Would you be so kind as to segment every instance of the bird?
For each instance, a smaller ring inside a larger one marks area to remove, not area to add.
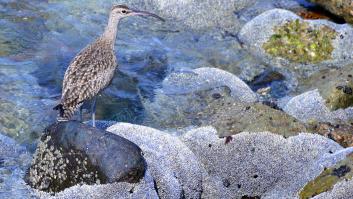
[[[85,101],[92,100],[91,112],[92,116],[92,126],[95,127],[96,96],[103,90],[110,85],[117,67],[117,59],[115,53],[115,43],[119,22],[126,17],[135,16],[149,16],[154,17],[164,22],[164,19],[157,15],[149,12],[132,9],[125,5],[118,4],[112,6],[109,16],[109,19],[104,31],[94,42],[88,45],[77,54],[70,63],[64,75],[60,103],[52,109],[59,111],[58,112],[57,121],[67,121],[71,119],[77,109],[82,107],[82,106]],[[82,113],[80,108],[80,116],[82,121]]]

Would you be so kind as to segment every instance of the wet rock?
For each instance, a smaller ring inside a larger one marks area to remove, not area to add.
[[[200,68],[194,70],[181,72],[177,73],[173,73],[166,78],[163,82],[163,88],[155,90],[155,96],[153,101],[147,100],[143,100],[144,107],[146,112],[146,117],[144,123],[146,125],[158,128],[181,128],[193,125],[198,125],[194,115],[201,111],[213,101],[221,100],[219,99],[226,97],[232,98],[234,101],[245,102],[253,102],[257,101],[257,95],[242,81],[234,75],[225,71],[213,68]]]
[[[338,86],[342,86],[347,84],[347,82],[351,82],[353,79],[353,69],[352,64],[347,64],[349,65],[343,65],[341,68],[324,69],[317,72],[308,77],[302,77],[298,78],[298,85],[296,94],[300,94],[310,90],[318,89],[321,95],[326,99],[331,95],[332,89],[334,89]]]
[[[343,24],[347,22],[341,17],[333,14],[325,9],[321,8],[323,7],[313,3],[311,3],[305,0],[301,0],[297,1],[302,5],[302,7],[293,11],[297,14],[303,18],[304,19],[318,20],[321,19],[329,20],[339,24]]]
[[[318,135],[308,134],[302,134],[285,139],[281,136],[269,133],[247,133],[245,132],[232,136],[232,140],[226,145],[225,142],[226,138],[219,138],[215,129],[211,127],[204,127],[187,132],[181,138],[183,141],[194,153],[205,168],[211,180],[205,181],[202,198],[240,198],[243,196],[258,196],[262,198],[296,198],[301,188],[309,181],[321,173],[324,167],[329,167],[334,165],[339,161],[344,159],[346,155],[352,152],[353,148],[343,149],[336,143],[328,139]]]
[[[305,126],[293,117],[283,112],[259,103],[249,103],[241,102],[231,97],[227,89],[221,88],[217,90],[209,90],[201,91],[186,95],[171,95],[166,98],[159,98],[162,96],[157,96],[156,101],[147,108],[154,108],[153,112],[148,113],[152,115],[144,123],[158,128],[171,129],[185,128],[191,126],[205,126],[212,125],[217,129],[219,137],[224,137],[246,131],[252,132],[267,131],[282,135],[286,137],[296,135],[301,132],[306,132]],[[163,108],[156,109],[160,106]]]
[[[286,75],[286,76],[279,71],[275,70],[267,69],[262,73],[254,78],[250,83],[249,81],[249,86],[259,94],[263,99],[261,100],[274,98],[277,99],[285,96],[289,93],[290,87],[286,85],[289,85],[294,83],[290,81],[291,78]]]
[[[322,97],[323,101],[330,111],[334,113],[333,116],[337,118],[337,117],[345,123],[352,123],[352,107],[350,97],[350,85],[353,79],[353,68],[351,63],[340,68],[331,69],[327,69],[321,70],[314,74],[306,78],[302,77],[303,78],[298,79],[299,84],[296,92],[295,93],[299,95],[306,92],[310,90],[318,89],[319,93]],[[318,107],[318,108],[322,107],[321,103]],[[322,101],[319,102],[322,103]]]
[[[353,29],[348,25],[340,25],[324,20],[304,20],[295,14],[289,11],[278,9],[275,9],[265,12],[252,20],[245,25],[239,33],[239,37],[246,47],[254,56],[258,57],[268,64],[294,71],[303,76],[307,76],[318,70],[331,67],[334,65],[348,64],[353,62],[353,55],[350,50],[352,41]],[[321,55],[319,54],[327,51],[327,55]],[[288,47],[287,51],[280,49]],[[286,45],[292,42],[291,47]],[[281,55],[282,52],[286,52],[285,55]],[[280,28],[287,26],[287,28],[283,29]],[[284,31],[282,35],[281,30]]]
[[[342,199],[351,198],[353,197],[353,193],[352,189],[353,185],[353,181],[351,178],[350,180],[342,181],[341,181],[334,185],[333,189],[329,191],[320,194],[312,198],[315,199],[325,199],[329,198],[336,199]]]
[[[26,181],[33,187],[42,191],[55,192],[61,191],[77,184],[111,183],[116,182],[138,182],[145,172],[145,163],[140,150],[135,144],[119,136],[73,121],[63,122],[54,124],[48,127],[42,137],[35,154],[32,164],[26,177]]]
[[[352,147],[353,145],[353,127],[350,125],[343,124],[337,125],[333,125],[325,123],[323,123],[313,124],[311,130],[316,133],[322,135],[331,139],[335,141],[344,147]]]
[[[331,88],[331,92],[329,96],[327,97],[326,102],[327,105],[330,110],[344,109],[349,107],[352,106],[353,106],[353,81],[351,80],[337,85],[335,87]]]
[[[309,0],[309,1],[317,4],[322,6],[331,12],[338,16],[342,17],[349,23],[353,23],[353,5],[352,1],[348,0]]]
[[[126,123],[119,123],[108,128],[109,129],[106,130],[123,137],[137,144],[142,150],[148,166],[148,170],[151,174],[156,184],[156,189],[160,198],[200,198],[202,191],[202,173],[203,169],[201,164],[197,161],[197,157],[175,136],[172,136],[164,132],[144,126],[134,125]]]
[[[284,136],[288,137],[305,131],[305,127],[290,116],[282,112],[261,104],[256,104],[257,96],[247,85],[235,76],[227,72],[218,69],[204,68],[200,68],[192,71],[172,74],[163,82],[163,87],[156,91],[156,95],[153,102],[145,101],[144,104],[147,116],[143,124],[160,129],[176,129],[185,128],[191,126],[203,126],[212,125],[216,127],[220,136],[222,137],[246,131],[254,132],[263,131],[268,131],[281,134],[285,132]]]
[[[267,131],[287,137],[299,134],[301,132],[306,132],[305,126],[294,118],[281,111],[277,110],[265,105],[257,103],[240,103],[228,98],[222,98],[222,99],[213,101],[202,111],[193,116],[200,124],[200,126],[205,126],[210,125],[215,127],[219,136],[224,137],[236,134],[242,132],[256,132]]]
[[[351,153],[343,160],[339,162],[331,167],[327,168],[325,167],[323,172],[317,177],[306,184],[303,188],[299,195],[301,199],[308,199],[318,195],[318,198],[322,198],[319,194],[326,192],[332,191],[331,195],[340,194],[333,189],[336,184],[350,180],[351,180],[353,173],[353,156]],[[348,193],[344,193],[344,198],[350,198]],[[322,195],[327,195],[326,193]],[[338,198],[337,197],[332,198]]]
[[[310,11],[312,10],[299,10],[295,12],[298,16],[300,16],[304,19],[312,19],[310,20],[316,19],[314,20],[320,19],[324,19],[328,20],[330,19],[329,16],[328,16],[321,12],[317,12],[316,10]]]

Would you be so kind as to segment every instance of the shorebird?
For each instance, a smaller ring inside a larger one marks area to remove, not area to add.
[[[124,5],[113,5],[109,17],[108,25],[106,27],[102,35],[92,43],[87,46],[77,54],[75,58],[71,62],[65,73],[63,82],[62,93],[60,104],[54,107],[54,110],[59,110],[57,121],[68,121],[74,114],[77,109],[81,107],[84,102],[92,99],[92,108],[91,110],[93,126],[95,126],[96,95],[110,84],[114,76],[115,70],[117,66],[117,61],[114,50],[119,21],[124,18],[131,16],[152,16],[164,22],[164,19],[155,14],[144,11],[142,11],[131,9]],[[80,116],[82,120],[82,114],[80,109]]]

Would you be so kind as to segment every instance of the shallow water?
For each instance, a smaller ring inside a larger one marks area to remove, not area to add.
[[[62,79],[67,66],[76,53],[102,33],[107,20],[107,14],[113,1],[104,1],[34,0],[30,1],[0,0],[0,133],[9,136],[33,151],[37,139],[45,127],[55,121],[56,112],[51,109],[58,103],[61,90]],[[119,66],[112,85],[98,97],[97,119],[127,122],[141,124],[144,120],[145,114],[141,99],[153,101],[154,90],[160,87],[163,79],[172,72],[182,70],[188,70],[201,67],[215,67],[234,73],[249,83],[254,90],[264,87],[270,86],[274,88],[270,95],[276,99],[287,95],[287,89],[280,78],[273,82],[258,81],[266,78],[266,67],[245,51],[239,43],[236,37],[236,32],[230,32],[218,27],[202,29],[194,28],[188,24],[183,24],[171,18],[167,18],[167,23],[162,23],[153,19],[131,18],[123,21],[120,25],[116,47]],[[19,177],[18,171],[23,172],[15,162],[17,166],[9,167],[11,172],[6,174],[9,180],[0,180],[0,198],[8,197],[9,193],[4,191],[17,184],[10,184],[11,179],[15,181]],[[19,188],[10,192],[25,197],[29,196]],[[136,0],[128,4],[137,7],[145,4],[141,1]],[[0,160],[0,173],[4,173],[7,168],[2,165]],[[0,157],[8,162],[12,157]],[[85,112],[85,119],[89,120],[89,113]],[[239,19],[238,24],[245,23]],[[142,6],[148,9],[150,6]]]
[[[94,1],[50,1],[46,2],[40,1],[23,2],[11,1],[2,1],[0,5],[1,22],[4,29],[0,29],[1,81],[1,99],[11,113],[2,110],[0,117],[1,122],[0,131],[18,140],[31,142],[30,131],[36,139],[43,127],[54,121],[55,112],[50,109],[59,99],[63,75],[70,61],[80,49],[96,38],[103,30],[106,23],[110,2],[99,3]],[[98,100],[97,119],[123,121],[137,123],[141,122],[143,118],[143,108],[140,101],[140,97],[153,99],[153,91],[170,72],[178,70],[202,67],[217,67],[236,73],[241,73],[240,66],[252,59],[247,53],[243,51],[234,36],[225,34],[221,31],[216,32],[215,30],[203,31],[189,29],[172,21],[163,24],[153,19],[131,18],[123,21],[120,25],[116,47],[119,67],[112,85],[102,93]],[[43,112],[48,117],[43,121]],[[85,114],[85,119],[89,119],[89,114]],[[38,123],[40,127],[33,129]]]

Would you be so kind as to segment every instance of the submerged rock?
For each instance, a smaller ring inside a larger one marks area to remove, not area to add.
[[[353,81],[348,81],[337,85],[333,88],[331,88],[331,91],[329,96],[327,97],[326,102],[327,105],[330,110],[344,109],[349,107],[352,106],[353,106]]]
[[[308,77],[303,77],[298,80],[299,84],[296,92],[295,93],[300,95],[301,94],[311,90],[318,89],[319,94],[324,99],[320,103],[324,102],[329,111],[334,112],[338,116],[345,122],[350,123],[352,120],[352,116],[351,112],[353,99],[351,93],[353,77],[353,68],[351,63],[340,68],[328,69],[321,70],[314,74]],[[321,104],[317,107],[319,108],[322,106]]]
[[[144,124],[158,128],[170,129],[177,128],[183,128],[192,125],[199,125],[195,117],[197,113],[201,112],[214,101],[216,101],[224,97],[228,97],[234,100],[234,101],[250,103],[258,100],[257,96],[244,82],[234,75],[228,72],[214,68],[199,68],[194,70],[175,73],[170,74],[163,82],[161,89],[156,89],[153,101],[143,100],[146,116]]]
[[[57,192],[74,185],[79,184],[94,184],[119,182],[123,181],[128,182],[138,182],[145,172],[145,163],[140,150],[135,144],[119,136],[73,121],[63,122],[54,124],[48,127],[42,137],[35,154],[32,164],[26,177],[26,181],[33,187],[42,191]]]
[[[324,20],[304,20],[290,11],[278,9],[273,9],[258,16],[246,24],[239,33],[239,37],[246,47],[254,56],[258,57],[268,64],[299,72],[300,75],[307,76],[321,69],[329,68],[335,65],[340,65],[349,63],[353,63],[353,54],[350,49],[352,48],[353,28],[346,24],[340,25]]]
[[[317,4],[322,6],[334,14],[338,16],[342,17],[349,23],[353,23],[353,4],[351,0],[309,0],[310,2],[317,3]]]
[[[326,69],[320,70],[317,72],[308,77],[299,77],[298,80],[298,84],[299,82],[296,92],[296,94],[300,94],[310,90],[318,89],[323,98],[326,99],[328,98],[337,86],[342,86],[347,85],[347,83],[352,81],[353,79],[353,66],[352,64],[348,64],[338,68]]]
[[[242,132],[256,132],[267,131],[287,137],[299,134],[301,132],[306,132],[306,127],[293,117],[287,114],[282,111],[276,110],[266,105],[258,103],[241,103],[230,99],[226,97],[212,101],[205,109],[197,113],[193,116],[188,116],[194,119],[202,126],[206,126],[210,125],[215,127],[219,136],[224,137],[236,134]]]
[[[162,129],[174,129],[183,128],[191,126],[204,126],[213,125],[217,130],[221,137],[232,135],[245,131],[255,132],[264,131],[268,131],[281,134],[286,137],[296,135],[300,132],[306,131],[304,126],[294,118],[280,111],[256,102],[258,98],[256,94],[242,81],[234,75],[218,69],[208,68],[200,68],[191,71],[172,74],[164,80],[162,88],[157,90],[154,101],[150,102],[146,100],[144,104],[147,116],[143,124]]]

